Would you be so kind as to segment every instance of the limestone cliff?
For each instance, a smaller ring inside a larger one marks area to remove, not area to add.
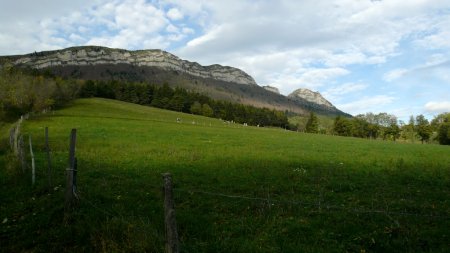
[[[160,50],[145,50],[131,51],[120,49],[112,49],[104,47],[90,46],[84,47],[74,47],[61,50],[51,51],[36,53],[20,56],[12,56],[14,66],[15,65],[23,66],[40,69],[62,66],[84,66],[106,64],[129,64],[135,66],[159,67],[164,69],[182,72],[196,77],[207,78],[234,83],[255,86],[257,85],[255,81],[250,75],[239,69],[231,67],[218,65],[204,66],[194,62],[183,60],[176,56],[167,52]]]
[[[267,85],[269,86],[263,86],[264,89],[272,92],[278,94],[280,94],[280,92],[278,88],[271,86]]]
[[[318,92],[314,92],[308,89],[302,88],[296,90],[289,95],[287,96],[290,98],[294,100],[300,98],[312,103],[324,106],[328,108],[336,108]]]

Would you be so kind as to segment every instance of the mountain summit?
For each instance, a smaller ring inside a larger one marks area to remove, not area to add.
[[[84,46],[80,47],[73,47],[60,50],[37,52],[31,54],[0,57],[0,62],[7,61],[16,66],[26,68],[60,77],[87,80],[113,80],[149,83],[159,85],[166,83],[173,87],[181,87],[189,90],[203,93],[214,99],[223,100],[284,111],[288,111],[304,115],[311,111],[321,114],[332,115],[349,115],[334,107],[322,97],[305,91],[295,92],[288,97],[280,94],[275,87],[260,87],[251,76],[237,68],[218,65],[203,66],[197,63],[184,60],[170,53],[160,50],[141,50],[133,51],[95,46]]]
[[[295,100],[300,98],[313,103],[327,107],[331,108],[335,108],[331,103],[322,96],[319,92],[315,92],[305,88],[300,88],[288,95],[288,97]]]

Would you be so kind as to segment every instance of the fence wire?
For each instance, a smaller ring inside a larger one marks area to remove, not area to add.
[[[321,201],[313,202],[299,201],[279,200],[271,198],[253,197],[246,196],[242,195],[232,195],[223,193],[203,191],[199,190],[190,190],[179,188],[174,188],[174,192],[175,191],[183,192],[191,194],[201,194],[220,197],[226,198],[248,200],[266,202],[269,204],[279,204],[297,206],[317,208],[318,212],[338,211],[351,213],[364,214],[377,214],[390,215],[405,216],[426,217],[431,218],[450,219],[450,214],[445,215],[427,214],[415,213],[403,211],[394,211],[374,209],[354,208],[350,208],[333,204],[325,203]]]

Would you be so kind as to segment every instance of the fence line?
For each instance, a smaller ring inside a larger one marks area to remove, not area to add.
[[[90,206],[95,209],[99,212],[106,216],[108,216],[112,218],[116,218],[121,222],[124,224],[129,226],[136,230],[141,232],[145,234],[150,232],[143,227],[137,224],[133,224],[124,219],[125,216],[118,213],[111,209],[102,208],[98,206],[92,201],[87,198],[83,195],[83,192],[79,192],[80,203],[81,202],[86,203]],[[142,220],[142,216],[139,216],[139,220],[141,221],[144,226],[145,224],[146,223]]]
[[[271,198],[255,197],[217,192],[212,192],[194,189],[181,188],[174,186],[173,191],[176,192],[182,192],[190,194],[200,194],[213,196],[232,199],[237,199],[255,201],[265,202],[269,204],[276,204],[298,206],[302,206],[305,208],[317,208],[317,212],[344,212],[360,214],[376,214],[400,216],[419,217],[429,218],[450,219],[450,214],[446,215],[415,213],[404,211],[394,211],[375,209],[368,209],[356,207],[346,207],[321,201],[311,202],[296,200],[282,200]],[[91,201],[81,192],[79,195],[80,202],[86,201],[86,203],[108,216],[114,217],[121,216],[118,214],[114,214],[110,209],[108,211],[97,206]],[[163,187],[162,185],[146,184],[146,187],[162,191]]]
[[[323,203],[319,201],[315,203],[311,202],[299,201],[279,200],[270,198],[252,197],[239,195],[231,195],[222,193],[202,191],[198,190],[189,190],[178,188],[174,188],[174,191],[186,192],[191,194],[194,193],[202,194],[221,197],[236,199],[252,200],[265,202],[269,203],[277,203],[291,205],[301,206],[305,206],[317,207],[321,211],[329,211],[336,210],[353,213],[373,213],[389,215],[412,216],[420,217],[439,218],[450,219],[450,214],[445,216],[441,215],[411,213],[411,212],[394,211],[382,210],[371,209],[353,208],[348,208],[340,206]]]

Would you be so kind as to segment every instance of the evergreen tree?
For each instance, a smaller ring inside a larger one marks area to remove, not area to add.
[[[191,105],[190,110],[190,111],[192,114],[196,114],[198,115],[202,114],[202,108],[201,104],[197,101],[196,101]]]
[[[170,100],[169,105],[169,109],[176,111],[182,112],[184,105],[184,99],[181,94],[179,94],[175,93],[173,97]]]
[[[305,129],[307,133],[318,133],[319,128],[318,123],[318,119],[314,112],[310,112],[310,115],[306,124],[306,129]]]

